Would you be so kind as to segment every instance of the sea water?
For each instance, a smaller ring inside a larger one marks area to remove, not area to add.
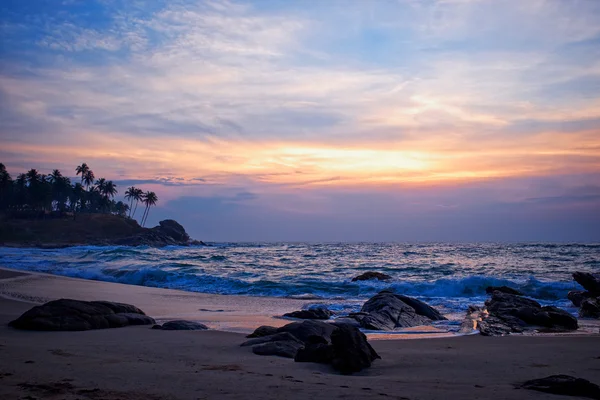
[[[582,289],[570,276],[575,271],[600,272],[600,244],[494,244],[458,244],[440,243],[418,244],[383,243],[212,243],[208,246],[151,248],[147,247],[98,247],[86,246],[61,249],[0,248],[0,266],[88,279],[216,294],[282,297],[306,299],[306,305],[323,304],[340,314],[356,311],[371,296],[384,289],[418,298],[451,316],[449,324],[458,323],[469,304],[482,305],[487,297],[485,290],[489,285],[507,285],[520,290],[545,305],[553,305],[576,312],[566,297],[568,291]],[[373,281],[352,282],[352,278],[367,271],[377,271],[390,275],[393,279],[387,282]]]

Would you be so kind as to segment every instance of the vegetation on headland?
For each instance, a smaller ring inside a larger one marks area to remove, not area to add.
[[[0,162],[0,210],[12,218],[37,219],[44,219],[86,213],[112,214],[135,219],[135,211],[139,202],[146,206],[140,222],[143,227],[149,214],[150,207],[156,205],[158,198],[156,194],[150,191],[144,192],[140,189],[132,186],[125,193],[125,199],[131,201],[130,205],[121,201],[115,201],[114,197],[118,193],[117,186],[113,181],[102,178],[96,179],[93,172],[85,162],[75,168],[76,175],[81,177],[81,181],[73,183],[56,168],[48,176],[35,169],[20,174],[13,180],[4,165]],[[132,216],[131,209],[135,200],[135,208]]]
[[[128,188],[125,193],[125,202],[113,200],[118,191],[115,182],[102,178],[96,179],[92,170],[84,162],[74,170],[81,181],[73,183],[57,169],[48,175],[40,174],[36,169],[20,174],[13,180],[4,165],[0,163],[0,244],[11,246],[59,247],[78,245],[122,245],[135,246],[142,245],[155,246],[201,244],[203,242],[191,241],[184,228],[175,221],[169,220],[161,221],[159,226],[150,229],[144,227],[151,207],[159,201],[157,195],[151,191],[144,191],[133,186]],[[141,225],[135,219],[137,208],[140,203],[144,206],[140,221]]]

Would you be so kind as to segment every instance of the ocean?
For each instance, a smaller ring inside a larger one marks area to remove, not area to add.
[[[428,244],[366,243],[213,243],[205,247],[96,247],[88,246],[60,249],[0,248],[0,265],[10,268],[96,280],[218,294],[281,297],[306,299],[306,305],[324,304],[339,314],[358,311],[366,299],[384,289],[419,298],[450,316],[450,325],[458,323],[469,304],[482,305],[487,297],[484,289],[491,285],[507,285],[518,289],[545,305],[555,305],[575,313],[575,309],[566,297],[568,291],[581,288],[570,276],[575,271],[600,272],[600,244],[462,244],[434,243]],[[392,276],[393,280],[386,282],[373,281],[351,282],[352,277],[367,271],[379,271]]]

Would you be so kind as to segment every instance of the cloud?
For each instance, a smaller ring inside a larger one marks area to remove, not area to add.
[[[336,209],[360,200],[338,198],[333,207],[325,190],[368,192],[363,204],[382,204],[381,210],[393,209],[380,190],[392,193],[434,186],[441,190],[456,185],[558,177],[553,190],[538,198],[566,196],[556,188],[575,175],[589,177],[600,170],[600,91],[596,90],[600,79],[599,26],[600,7],[598,2],[457,0],[404,0],[393,2],[351,2],[334,0],[306,5],[301,2],[195,1],[143,2],[66,2],[52,5],[36,0],[32,4],[13,2],[0,17],[2,37],[0,79],[1,157],[12,172],[28,167],[71,169],[85,158],[98,173],[126,184],[165,188],[163,202],[175,201],[179,197],[196,198],[217,208],[257,210],[258,204],[281,207],[281,221],[316,209],[335,215]],[[429,210],[461,210],[459,198],[414,201]],[[303,201],[294,200],[298,189],[307,193]],[[248,223],[258,223],[248,215]]]

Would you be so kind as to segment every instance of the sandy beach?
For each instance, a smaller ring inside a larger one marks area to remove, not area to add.
[[[302,300],[209,295],[19,272],[0,269],[0,399],[232,399],[329,398],[461,399],[558,399],[558,396],[514,388],[517,383],[554,374],[568,374],[598,382],[600,374],[600,336],[530,337],[490,337],[474,336],[431,339],[371,341],[381,358],[369,369],[352,376],[339,375],[325,365],[295,362],[289,359],[257,356],[238,345],[245,339],[242,333],[214,330],[197,332],[155,331],[146,326],[79,332],[35,332],[14,330],[5,325],[34,304],[63,296],[84,300],[101,299],[133,303],[158,320],[187,317],[206,322],[214,329],[226,326],[228,330],[246,331],[249,326],[265,323],[281,325],[289,321],[256,315],[256,310],[268,308],[274,316],[301,306]]]

